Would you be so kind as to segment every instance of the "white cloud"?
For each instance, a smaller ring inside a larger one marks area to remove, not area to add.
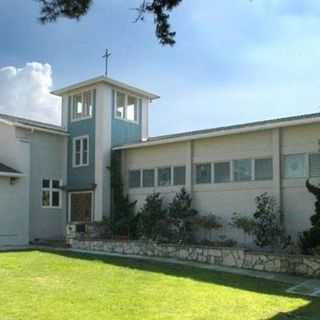
[[[60,124],[60,111],[59,107],[61,99],[50,94],[50,89],[52,85],[52,69],[50,65],[36,62],[26,63],[25,67],[19,68],[11,66],[0,68],[0,112],[17,116],[24,117],[35,120],[49,123]]]

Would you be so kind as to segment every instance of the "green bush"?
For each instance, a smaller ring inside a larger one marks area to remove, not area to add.
[[[160,196],[160,193],[152,193],[154,194],[148,195],[143,206],[139,212],[137,218],[138,223],[137,224],[137,232],[139,237],[153,240],[157,240],[161,235],[163,227],[167,218],[167,214],[166,210],[163,205],[163,200]]]
[[[119,152],[113,152],[112,154],[110,171],[111,177],[112,203],[111,228],[114,236],[126,236],[132,238],[136,238],[136,232],[137,220],[135,215],[135,211],[136,201],[132,202],[129,199],[128,195],[124,195],[123,184],[121,174],[121,160]]]
[[[313,185],[307,179],[306,183],[306,187],[310,193],[314,195],[316,199],[315,206],[315,214],[311,216],[310,220],[311,220],[312,227],[308,230],[303,232],[302,236],[300,238],[300,245],[303,253],[308,254],[312,254],[319,250],[320,246],[320,188]]]
[[[238,228],[242,230],[249,235],[253,235],[257,246],[262,247],[270,246],[275,244],[280,240],[282,233],[281,227],[279,225],[279,219],[278,221],[279,212],[277,208],[276,202],[273,197],[267,194],[268,193],[263,193],[255,198],[256,206],[256,210],[253,214],[253,217],[241,217],[236,213],[233,215],[231,225]]]

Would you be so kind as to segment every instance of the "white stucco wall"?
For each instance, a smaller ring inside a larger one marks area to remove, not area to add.
[[[318,142],[320,135],[320,124],[306,125],[261,131],[205,139],[193,140],[192,149],[190,153],[190,142],[181,142],[133,149],[123,150],[124,180],[127,187],[128,171],[134,169],[140,169],[155,168],[164,166],[187,165],[187,185],[190,183],[191,173],[188,169],[198,163],[213,162],[239,159],[273,157],[273,180],[265,181],[235,182],[213,184],[215,183],[197,185],[193,183],[189,189],[192,193],[194,207],[202,214],[206,215],[212,213],[222,218],[225,228],[219,232],[242,243],[248,241],[247,237],[231,228],[228,224],[233,213],[237,212],[243,215],[251,215],[255,209],[255,197],[266,191],[276,198],[284,213],[286,230],[296,239],[297,234],[310,226],[309,217],[313,214],[314,198],[305,188],[305,182],[307,177],[298,179],[281,179],[281,165],[280,160],[284,154],[293,153],[299,153],[318,152],[319,147]],[[137,208],[141,207],[146,196],[154,191],[161,193],[166,201],[170,200],[179,189],[179,187],[158,187],[146,188],[127,189],[132,200],[138,200]]]
[[[0,177],[0,246],[7,246],[26,245],[29,241],[29,185],[30,163],[30,144],[17,140],[15,134],[15,129],[11,126],[0,123],[0,162],[17,170],[24,174],[24,176],[14,181],[14,183],[10,184],[10,178],[6,177]]]
[[[66,221],[66,196],[65,192],[61,192],[62,200],[61,208],[43,208],[41,201],[42,178],[62,180],[62,184],[66,185],[67,173],[66,148],[67,138],[63,136],[38,132],[34,131],[30,136],[31,150],[31,166],[30,189],[30,239],[61,239],[64,237]],[[28,135],[28,131],[19,130],[19,135]]]

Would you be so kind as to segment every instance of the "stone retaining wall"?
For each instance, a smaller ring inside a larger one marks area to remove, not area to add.
[[[156,244],[152,242],[138,241],[121,241],[101,240],[97,241],[89,240],[79,240],[71,239],[70,244],[73,249],[77,249],[129,255],[172,258],[182,260],[198,262],[216,265],[233,267],[263,271],[284,273],[309,276],[314,277],[320,277],[320,257],[297,255],[280,255],[267,253],[247,251],[243,249],[233,248],[216,248],[200,246],[185,246],[166,244]]]

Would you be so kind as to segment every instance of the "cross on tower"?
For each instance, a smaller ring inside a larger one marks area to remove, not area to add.
[[[103,57],[104,59],[105,57],[105,76],[108,76],[108,62],[110,55],[111,57],[111,51],[110,53],[108,49],[107,48]]]

